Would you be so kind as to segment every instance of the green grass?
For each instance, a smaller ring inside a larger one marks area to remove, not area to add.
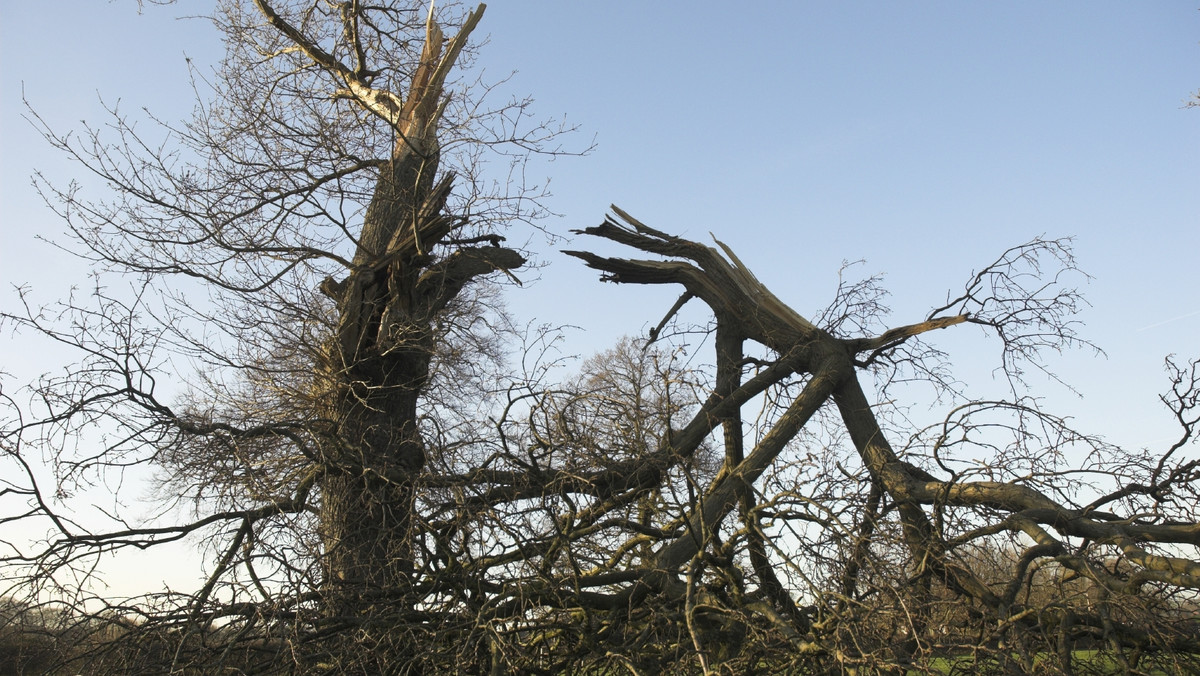
[[[1099,676],[1122,674],[1121,666],[1111,654],[1097,650],[1077,650],[1072,652],[1072,667],[1080,674]],[[936,673],[948,675],[985,674],[999,666],[996,658],[986,658],[977,665],[971,656],[937,657],[930,660],[930,668]],[[1191,655],[1179,662],[1187,662],[1186,666],[1176,664],[1174,660],[1158,656],[1147,656],[1142,658],[1138,666],[1139,672],[1155,676],[1171,676],[1184,673],[1196,673],[1190,670],[1200,665],[1200,655]],[[1034,657],[1034,666],[1038,673],[1056,673],[1058,664],[1058,656],[1047,653],[1042,653]],[[910,671],[910,676],[916,676],[922,672]]]

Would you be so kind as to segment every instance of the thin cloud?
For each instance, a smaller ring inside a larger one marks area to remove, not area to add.
[[[1135,331],[1140,332],[1155,328],[1180,320],[1195,316],[1200,314],[1200,310],[1199,310],[1181,315],[1156,323],[1138,329]]]

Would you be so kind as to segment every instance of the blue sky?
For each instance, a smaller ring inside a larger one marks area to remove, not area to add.
[[[1183,107],[1200,85],[1200,10],[1190,2],[689,2],[491,2],[478,32],[492,35],[479,64],[497,78],[516,70],[510,88],[536,97],[536,112],[581,124],[580,146],[595,136],[598,148],[590,156],[535,164],[533,170],[552,177],[555,232],[597,224],[613,202],[655,227],[702,240],[711,233],[727,243],[778,296],[809,315],[830,301],[842,260],[866,259],[863,273],[885,272],[899,324],[914,321],[1006,248],[1038,235],[1074,237],[1081,266],[1092,275],[1084,333],[1108,352],[1107,360],[1084,353],[1064,355],[1058,370],[1085,395],[1077,399],[1049,382],[1039,391],[1090,430],[1131,445],[1159,445],[1174,432],[1155,397],[1165,384],[1161,359],[1167,354],[1200,355],[1200,299],[1195,290],[1200,241],[1200,110]],[[29,284],[43,301],[86,279],[79,265],[34,238],[60,235],[62,228],[28,185],[34,168],[63,179],[72,173],[23,119],[22,94],[59,129],[101,117],[97,94],[133,110],[144,105],[167,120],[186,116],[191,108],[184,58],[212,63],[221,53],[207,22],[175,19],[202,4],[138,8],[135,1],[60,0],[51,4],[4,2],[0,11],[0,306],[12,307],[12,284]],[[650,290],[602,285],[578,263],[546,247],[541,282],[508,293],[511,308],[524,318],[575,326],[569,349],[584,354],[656,323],[678,293],[673,289]],[[966,372],[987,375],[996,347],[971,330],[944,339]],[[49,362],[47,353],[21,355],[6,347],[3,366],[9,371]],[[589,247],[579,239],[559,247]]]

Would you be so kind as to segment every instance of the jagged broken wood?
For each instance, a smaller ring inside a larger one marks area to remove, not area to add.
[[[643,578],[603,605],[619,605],[651,590],[684,594],[681,574],[688,561],[699,554],[737,506],[737,496],[756,481],[822,405],[835,406],[873,482],[898,510],[916,579],[935,577],[991,614],[998,623],[1037,623],[1015,598],[1018,580],[1004,593],[998,594],[972,570],[946,555],[957,543],[947,540],[932,520],[931,510],[984,507],[997,513],[994,521],[981,532],[1021,532],[1035,542],[1029,559],[1053,555],[1080,574],[1101,578],[1110,588],[1131,591],[1151,580],[1200,590],[1200,564],[1184,557],[1150,552],[1136,543],[1200,546],[1200,528],[1193,524],[1141,524],[1125,515],[1068,507],[1036,488],[1009,482],[943,479],[897,456],[878,423],[856,373],[917,335],[973,321],[968,313],[932,315],[923,322],[891,329],[875,337],[837,338],[796,313],[762,285],[729,248],[718,240],[716,249],[655,230],[613,206],[614,217],[576,233],[601,238],[662,258],[656,260],[606,257],[585,251],[566,251],[602,273],[602,280],[623,284],[680,284],[685,290],[664,323],[692,296],[706,302],[715,317],[717,333],[761,343],[778,355],[778,361],[745,385],[757,393],[769,384],[800,375],[805,386],[770,430],[743,459],[736,453],[687,516],[685,533],[659,547]],[[745,386],[717,393],[704,404],[688,426],[663,443],[682,455],[693,452],[701,439],[745,400],[748,391]],[[1067,538],[1116,543],[1138,571],[1126,583],[1091,569],[1082,559],[1067,557]],[[1104,627],[1133,643],[1150,643],[1157,639],[1130,625],[1113,629],[1111,618],[1092,615],[1078,621]],[[718,352],[717,373],[742,367],[721,362],[742,351],[737,347]],[[1168,645],[1195,651],[1200,642],[1174,636]],[[857,584],[851,571],[846,593]],[[860,525],[870,529],[873,520],[864,518]],[[653,457],[647,463],[663,463],[665,458]]]

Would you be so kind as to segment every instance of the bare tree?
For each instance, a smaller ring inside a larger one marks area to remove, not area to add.
[[[194,119],[184,125],[158,124],[163,140],[155,139],[114,107],[107,129],[66,135],[45,127],[46,138],[106,184],[112,198],[91,202],[75,189],[43,184],[44,193],[70,226],[83,256],[111,274],[88,303],[68,299],[56,324],[39,308],[5,319],[83,351],[83,362],[65,375],[38,383],[31,394],[45,406],[39,415],[15,404],[4,428],[5,450],[25,478],[8,482],[6,493],[28,504],[5,521],[48,518],[53,532],[44,551],[6,555],[6,562],[24,567],[25,594],[63,591],[81,608],[90,562],[107,550],[149,546],[200,532],[217,537],[208,582],[195,596],[155,598],[154,616],[188,617],[188,633],[210,631],[223,615],[242,615],[247,623],[322,619],[319,633],[362,632],[377,641],[370,610],[380,605],[414,607],[414,483],[432,454],[425,435],[442,430],[433,398],[462,400],[500,353],[504,321],[482,279],[523,267],[526,255],[504,245],[503,228],[539,217],[542,188],[483,179],[484,149],[507,164],[546,151],[563,128],[526,123],[528,100],[486,107],[487,84],[460,80],[455,68],[472,57],[468,41],[485,10],[428,9],[421,3],[231,1],[220,3],[212,20],[226,35],[227,54],[211,83],[197,72],[194,85],[202,93]],[[177,511],[189,497],[196,517],[168,526],[132,525],[114,513],[115,531],[69,520],[26,458],[37,448],[51,460],[59,496],[113,479],[130,466],[160,467]],[[161,390],[172,360],[190,361],[189,392],[180,399]],[[55,590],[61,572],[85,576]],[[108,286],[114,278],[133,287],[129,295]],[[173,660],[188,664],[184,638]],[[81,451],[71,439],[78,431],[86,435]],[[383,645],[376,660],[395,658]]]
[[[555,149],[556,126],[512,132],[528,103],[520,100],[481,114],[486,85],[456,80],[483,10],[433,13],[409,5],[231,0],[215,16],[229,49],[191,123],[159,126],[167,140],[150,139],[116,109],[108,131],[45,135],[110,187],[109,202],[42,184],[103,280],[90,295],[4,320],[80,350],[80,362],[19,392],[4,391],[2,524],[50,531],[30,547],[5,537],[2,636],[24,636],[32,664],[118,673],[754,673],[1065,672],[1113,664],[1128,674],[1197,667],[1198,461],[1194,457],[1200,362],[1168,362],[1171,389],[1164,400],[1181,425],[1179,441],[1158,453],[1130,452],[1074,430],[1026,394],[1031,372],[1050,372],[1045,353],[1089,344],[1076,333],[1075,261],[1065,240],[1038,240],[1008,250],[914,324],[888,328],[879,279],[843,284],[827,309],[809,321],[772,294],[730,251],[667,235],[622,212],[579,234],[626,246],[642,259],[569,252],[618,284],[679,284],[683,294],[646,339],[627,340],[561,379],[558,334],[512,328],[502,310],[496,283],[526,265],[526,254],[504,245],[503,227],[537,217],[538,188],[502,183],[493,191],[478,173],[483,149],[511,150],[505,161]],[[117,601],[95,587],[104,556],[189,538],[204,543],[206,579],[198,588]],[[926,334],[966,325],[981,327],[996,340],[1011,396],[985,402],[962,397],[947,359]],[[932,385],[950,408],[934,425],[917,425],[887,403],[913,381]],[[156,472],[159,512],[137,520],[122,509],[130,481],[142,467]],[[91,490],[115,491],[114,505],[99,517],[71,507]],[[694,299],[707,306],[708,323],[684,327],[678,312]]]
[[[763,616],[791,641],[793,654],[812,655],[832,671],[930,669],[937,659],[963,659],[962,668],[1032,671],[1035,666],[1070,673],[1075,669],[1074,644],[1098,647],[1123,670],[1194,669],[1198,647],[1194,595],[1200,586],[1196,504],[1198,459],[1184,455],[1197,429],[1200,362],[1168,362],[1172,390],[1163,399],[1180,424],[1180,440],[1156,455],[1118,449],[1075,431],[1022,393],[1027,368],[1046,369],[1042,353],[1082,344],[1072,318],[1081,298],[1066,282],[1076,267],[1066,241],[1038,240],[1009,250],[970,279],[963,292],[932,310],[922,321],[869,335],[839,337],[847,327],[870,326],[881,312],[874,280],[844,287],[818,326],[787,307],[757,281],[726,246],[716,249],[658,232],[614,208],[617,217],[582,232],[661,257],[653,260],[607,258],[584,252],[570,252],[618,284],[682,284],[681,303],[695,297],[708,305],[715,319],[716,386],[696,417],[672,439],[673,452],[685,454],[718,423],[725,426],[726,469],[709,484],[686,518],[689,536],[662,543],[645,575],[623,592],[631,598],[654,593],[689,596],[691,583],[676,576],[698,565],[724,564],[727,596],[726,612]],[[929,331],[974,324],[997,337],[1014,396],[1010,401],[964,401],[940,423],[898,437],[886,428],[859,381],[859,371],[874,372],[882,390],[915,377],[950,389],[940,354],[921,339]],[[739,406],[774,387],[768,406],[774,408],[751,451],[744,451]],[[720,556],[719,535],[735,511],[744,525],[734,532],[733,556]],[[1052,570],[1060,580],[1084,580],[1087,593],[1037,582],[1038,570]],[[755,590],[739,580],[744,561],[757,578]],[[767,349],[766,360],[744,357],[747,343]],[[983,567],[979,552],[1008,552]],[[947,605],[954,604],[953,632],[945,619]],[[1058,662],[1046,668],[1045,655],[1058,655]],[[769,550],[772,565],[757,564]]]

